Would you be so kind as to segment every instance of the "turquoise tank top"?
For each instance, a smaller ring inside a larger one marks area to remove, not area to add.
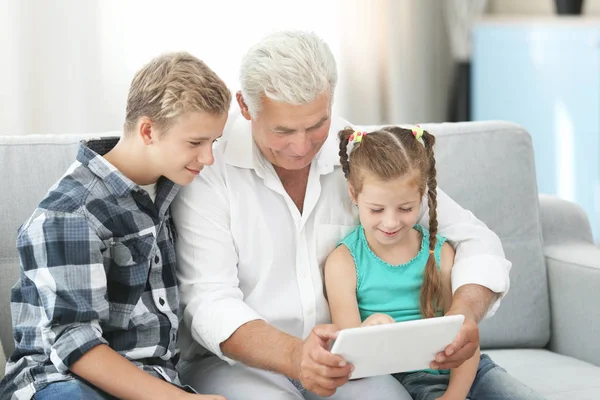
[[[365,320],[371,315],[377,313],[384,313],[390,315],[396,322],[400,322],[421,319],[420,306],[420,292],[423,280],[423,275],[429,255],[429,241],[430,235],[428,230],[419,225],[415,225],[414,229],[420,232],[422,237],[421,246],[417,255],[407,263],[399,265],[393,265],[384,261],[375,254],[369,246],[362,226],[359,226],[339,243],[347,247],[354,258],[357,276],[357,287],[356,292],[361,321]],[[439,269],[442,245],[446,240],[443,236],[437,235],[437,242],[434,251],[434,255]],[[434,374],[447,374],[450,370],[428,370],[423,371]]]

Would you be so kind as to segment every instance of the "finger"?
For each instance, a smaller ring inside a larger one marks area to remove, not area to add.
[[[315,346],[308,349],[308,354],[311,360],[315,363],[319,365],[323,365],[329,367],[336,368],[340,367],[343,368],[347,368],[348,364],[344,359],[344,358],[339,355],[332,354],[332,353],[320,346]]]
[[[314,327],[312,331],[321,341],[326,342],[337,339],[339,330],[335,325],[331,324],[324,324],[322,325],[318,325]]]
[[[469,340],[466,334],[461,330],[453,342],[447,346],[442,354],[446,356],[451,356],[458,351],[464,347],[469,343]]]
[[[432,364],[431,368],[436,369],[448,369],[455,368],[461,365],[463,362],[472,357],[477,349],[477,347],[474,343],[470,343],[449,357],[444,354],[445,353],[440,353],[436,356],[436,360]]]
[[[335,391],[338,388],[344,384],[349,381],[349,376],[334,378],[328,378],[321,376],[314,376],[314,382],[320,387],[327,390],[331,390]]]
[[[320,376],[326,378],[340,378],[349,377],[354,370],[354,366],[349,364],[342,367],[332,367],[317,363],[313,361],[307,369],[311,370],[312,374],[316,376]]]

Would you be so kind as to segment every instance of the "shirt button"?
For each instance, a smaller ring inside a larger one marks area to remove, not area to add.
[[[159,298],[159,302],[162,307],[165,303],[165,302],[163,298]]]
[[[156,255],[154,259],[154,261],[157,265],[159,263],[160,259],[158,255]]]

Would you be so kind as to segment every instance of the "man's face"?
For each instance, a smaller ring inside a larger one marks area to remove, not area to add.
[[[164,176],[179,185],[187,185],[197,176],[205,165],[211,165],[214,160],[212,150],[213,144],[222,134],[227,118],[227,114],[218,115],[196,112],[190,112],[180,116],[167,130],[153,136],[152,144],[149,148],[151,159],[157,174]]]
[[[275,166],[288,170],[296,170],[304,168],[310,164],[323,145],[327,138],[331,122],[331,98],[329,93],[323,94],[309,104],[301,105],[293,105],[264,98],[261,104],[261,109],[255,119],[251,117],[240,93],[238,93],[238,103],[245,118],[251,120],[253,137],[257,145],[267,160]]]

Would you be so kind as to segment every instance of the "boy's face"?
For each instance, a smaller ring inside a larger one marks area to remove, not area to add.
[[[148,148],[156,174],[164,176],[179,185],[186,185],[192,182],[195,176],[197,176],[205,165],[211,165],[214,161],[212,149],[214,143],[222,134],[227,118],[227,114],[216,115],[198,112],[190,112],[179,116],[176,120],[165,132],[153,132],[152,145]]]

